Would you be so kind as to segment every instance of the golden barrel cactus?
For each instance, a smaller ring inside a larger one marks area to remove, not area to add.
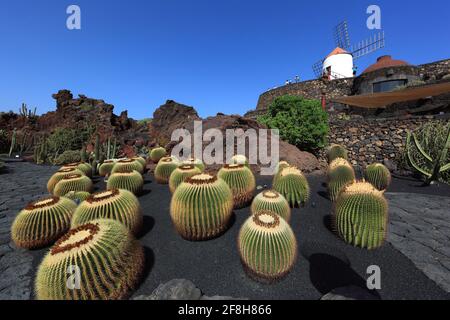
[[[254,176],[251,170],[243,164],[233,164],[231,165],[225,165],[218,173],[218,178],[223,179],[227,183],[231,190],[233,194],[234,208],[237,209],[242,208],[246,206],[250,203],[253,198],[256,187],[256,181]]]
[[[154,163],[158,163],[159,162],[161,158],[165,157],[167,153],[166,149],[162,147],[159,147],[152,149],[150,153],[150,158]]]
[[[356,178],[354,170],[351,164],[346,160],[342,158],[337,158],[330,163],[328,170],[328,188],[330,200],[335,201],[343,187],[350,183],[354,182]]]
[[[205,169],[205,166],[203,162],[199,159],[191,158],[190,159],[183,161],[182,164],[187,165],[193,165],[198,168],[202,173]]]
[[[300,170],[294,167],[288,167],[283,169],[282,169],[274,183],[273,188],[275,190],[284,196],[289,203],[291,207],[298,207],[305,204],[309,200],[310,194],[310,189],[309,184],[306,178]]]
[[[111,174],[118,173],[122,173],[131,172],[134,170],[142,174],[144,173],[144,168],[140,162],[136,160],[128,159],[124,159],[116,162],[113,167],[111,171]]]
[[[164,157],[162,158],[161,158],[156,167],[154,173],[155,178],[157,183],[160,184],[168,184],[169,182],[170,177],[173,171],[178,168],[179,164],[178,160],[172,157]]]
[[[169,188],[171,193],[173,194],[178,186],[188,178],[189,178],[195,175],[201,174],[202,172],[199,168],[192,164],[188,164],[186,165],[181,165],[173,171],[171,175],[170,174],[169,184]]]
[[[74,168],[76,168],[83,172],[87,177],[91,177],[92,175],[92,166],[88,163],[84,162],[81,162],[77,163],[73,163],[62,166],[61,169]]]
[[[365,171],[365,177],[368,182],[369,182],[379,190],[386,190],[389,186],[391,182],[391,174],[388,168],[382,164],[378,163],[368,165]]]
[[[56,185],[54,189],[54,196],[64,196],[68,193],[72,191],[80,191],[89,192],[89,193],[93,191],[93,184],[90,178],[84,175],[80,174],[72,174],[65,177],[59,181]]]
[[[288,202],[281,194],[274,190],[266,190],[266,191],[259,193],[254,199],[251,206],[251,210],[252,214],[255,214],[262,211],[268,211],[273,212],[280,216],[288,222],[290,221],[291,217],[291,209]]]
[[[141,193],[143,189],[144,184],[144,180],[141,174],[137,171],[130,172],[123,172],[114,173],[108,178],[107,185],[107,190],[118,189],[124,189],[129,191],[137,195]]]
[[[115,161],[113,160],[105,160],[99,167],[98,171],[100,176],[104,177],[111,174],[111,172],[115,164]]]
[[[66,168],[58,170],[48,181],[47,185],[47,189],[51,195],[53,192],[54,188],[59,181],[68,176],[74,174],[85,174],[82,171],[74,167],[70,168]]]

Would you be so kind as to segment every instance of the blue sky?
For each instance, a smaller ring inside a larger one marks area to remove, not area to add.
[[[387,41],[386,48],[357,62],[360,71],[375,61],[377,56],[387,54],[417,64],[450,58],[450,4],[449,0],[435,1],[388,1],[342,0],[338,1],[262,0],[109,0],[39,0],[0,0],[0,111],[17,110],[22,102],[38,107],[38,112],[43,113],[56,108],[51,94],[62,88],[71,90],[75,95],[81,94],[102,99],[115,105],[115,114],[128,108],[130,116],[137,119],[151,117],[154,110],[169,98],[195,107],[201,116],[214,115],[218,112],[242,114],[255,107],[259,94],[299,74],[303,80],[313,78],[311,65],[334,49],[332,27],[343,19],[348,19],[351,41],[356,42],[372,34],[366,27],[366,8],[372,4],[380,5],[382,12],[382,26],[386,33]],[[66,9],[71,3],[81,6],[82,30],[70,31],[66,28]]]

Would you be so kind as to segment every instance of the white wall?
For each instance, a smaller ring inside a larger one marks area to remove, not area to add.
[[[323,66],[323,74],[327,74],[326,69],[331,65],[332,79],[347,78],[353,77],[353,58],[351,54],[336,54],[338,55],[333,55],[329,57],[324,61]]]

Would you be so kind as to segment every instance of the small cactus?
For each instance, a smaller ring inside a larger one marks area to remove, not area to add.
[[[256,181],[254,176],[251,170],[243,164],[234,164],[230,165],[225,165],[218,173],[218,178],[223,179],[227,183],[231,190],[233,194],[234,208],[237,209],[243,208],[249,204],[253,198],[256,186]]]
[[[92,195],[79,205],[74,214],[71,221],[71,227],[75,228],[96,219],[111,219],[116,220],[124,224],[134,235],[138,234],[142,226],[143,218],[139,201],[134,194],[127,190],[114,189],[97,193]]]
[[[174,170],[170,176],[169,183],[169,188],[171,193],[173,194],[178,186],[188,178],[189,178],[195,175],[201,174],[202,172],[199,168],[192,164],[188,164],[190,165],[181,165],[176,169]]]
[[[249,167],[249,162],[246,156],[242,155],[236,155],[231,158],[231,164],[236,164],[241,165],[241,164],[246,166]]]
[[[111,174],[118,173],[122,173],[131,172],[134,170],[142,174],[144,173],[144,169],[141,163],[138,161],[130,159],[123,159],[125,160],[120,160],[115,163],[111,171]]]
[[[173,224],[180,235],[187,240],[207,240],[216,237],[227,229],[232,214],[233,204],[233,198],[232,193],[226,182],[213,176],[206,174],[200,174],[187,179],[187,180],[178,186],[171,200],[170,213]]]
[[[246,272],[254,279],[265,282],[272,282],[285,276],[293,267],[295,263],[297,255],[297,242],[294,234],[288,223],[282,218],[273,212],[269,211],[260,211],[246,220],[239,233],[238,240],[238,247],[242,263]]]
[[[171,157],[165,157],[161,158],[156,167],[154,173],[155,178],[157,183],[160,184],[168,184],[171,175],[174,170],[177,169],[179,164],[178,161]]]
[[[275,175],[274,175],[272,184],[274,185],[276,183],[276,179],[280,176],[279,175],[284,168],[290,167],[290,164],[286,161],[280,161],[277,165],[275,172]]]
[[[61,197],[51,197],[38,200],[27,205],[17,216],[12,224],[11,237],[16,246],[29,249],[36,249],[44,247],[53,243],[69,230],[70,226],[70,220],[77,206],[74,202],[69,199]]]
[[[105,160],[99,167],[99,175],[103,177],[104,177],[111,174],[112,168],[114,167],[115,163],[115,161],[113,160]]]
[[[65,177],[75,174],[84,174],[82,171],[76,168],[68,168],[64,169],[61,169],[56,172],[49,180],[47,184],[47,189],[51,195],[52,193],[53,195],[53,191],[57,183]]]
[[[352,245],[370,250],[380,247],[384,243],[386,236],[388,221],[388,205],[382,191],[378,190],[368,182],[355,182],[346,186],[339,195],[335,205],[335,227],[338,234],[344,241]]]
[[[262,211],[269,211],[275,213],[284,219],[289,223],[291,216],[291,209],[288,202],[281,194],[274,190],[268,190],[258,194],[254,199],[251,206],[251,210],[252,214],[255,214]]]
[[[353,168],[350,163],[346,160],[342,158],[337,158],[332,161],[329,167],[328,172],[328,184],[329,196],[331,201],[336,201],[340,191],[346,185],[353,182],[355,179],[355,173]]]
[[[288,167],[281,170],[272,188],[283,195],[289,203],[291,207],[298,207],[305,204],[309,200],[310,194],[310,189],[309,184],[306,178],[300,170],[294,167]]]
[[[124,189],[129,191],[137,195],[141,193],[143,189],[144,180],[141,174],[137,171],[130,172],[125,172],[121,173],[121,172],[110,174],[112,175],[108,178],[107,185],[107,190],[118,189]]]
[[[159,147],[152,149],[150,153],[150,158],[154,163],[158,163],[162,157],[166,156],[167,152],[165,148]]]
[[[342,158],[346,160],[348,160],[348,153],[344,146],[333,144],[328,149],[327,155],[328,157],[328,162],[330,163],[337,158]]]
[[[35,281],[35,291],[37,300],[116,300],[128,298],[139,282],[144,269],[145,259],[143,248],[128,230],[120,223],[113,220],[105,219],[103,220],[96,220],[71,230],[55,243],[51,250],[44,258],[38,268]],[[75,273],[79,276],[71,282],[69,276]]]
[[[197,167],[202,173],[205,169],[205,166],[201,160],[193,158],[190,158],[190,159],[183,161],[182,164],[189,165],[193,165]]]
[[[55,196],[64,196],[71,191],[84,191],[89,193],[93,191],[93,184],[90,178],[84,175],[80,174],[72,174],[67,176],[62,179],[56,184],[53,192]]]
[[[379,163],[368,165],[365,171],[365,176],[366,180],[374,186],[380,191],[385,190],[388,188],[391,182],[391,174],[389,170],[384,165]]]
[[[61,169],[74,168],[76,168],[83,172],[87,177],[91,177],[92,175],[92,169],[91,165],[85,162],[81,162],[77,163],[73,163],[62,166]]]

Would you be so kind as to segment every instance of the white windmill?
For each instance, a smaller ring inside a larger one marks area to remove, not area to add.
[[[354,76],[354,60],[355,60],[374,52],[384,47],[385,45],[385,36],[384,31],[378,33],[371,36],[365,40],[359,42],[354,46],[350,45],[350,40],[347,21],[343,21],[334,28],[334,38],[336,47],[326,58],[319,61],[313,65],[313,70],[317,78],[325,77],[330,80],[345,78],[349,78]]]

